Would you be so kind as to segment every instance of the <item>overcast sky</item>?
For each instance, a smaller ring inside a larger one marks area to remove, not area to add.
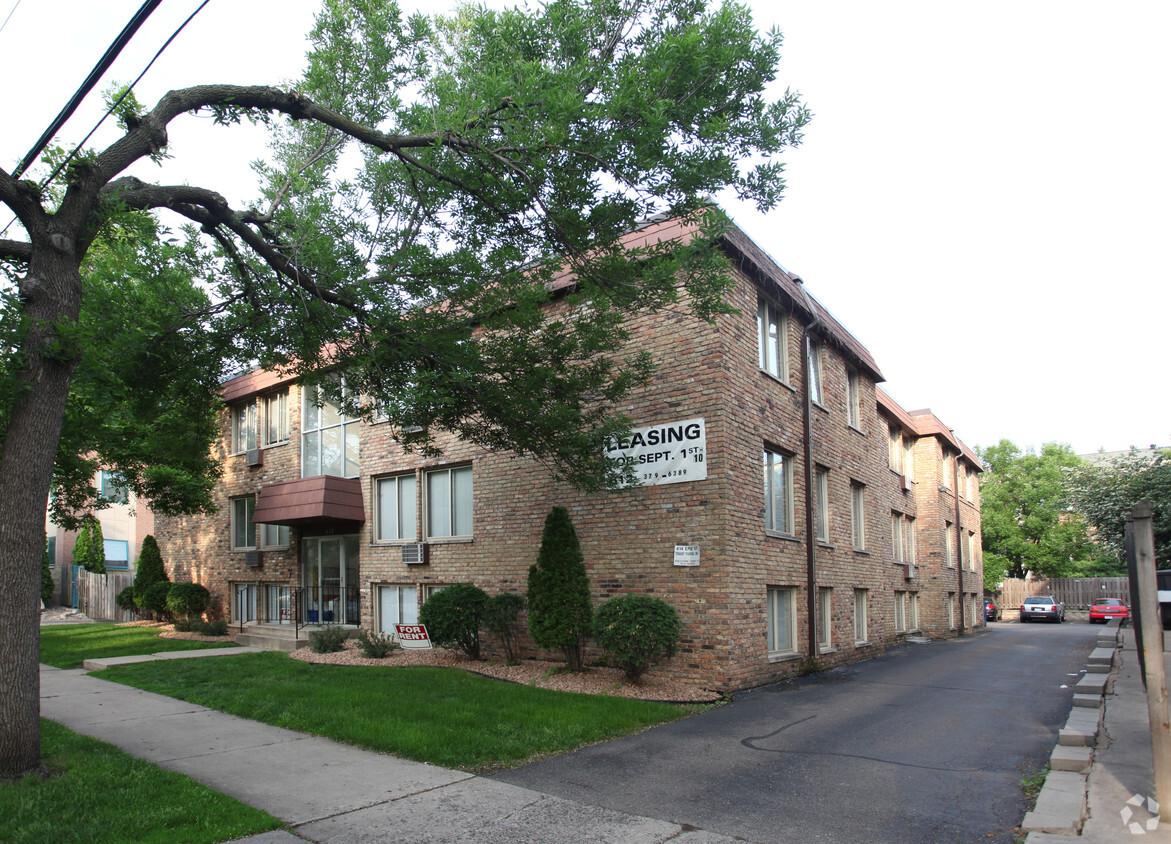
[[[790,271],[875,355],[891,395],[908,410],[929,407],[970,446],[988,446],[1006,437],[1024,448],[1058,440],[1082,452],[1171,444],[1171,398],[1165,385],[1171,312],[1168,245],[1171,241],[1171,49],[1171,2],[1024,0],[969,3],[850,0],[758,0],[752,4],[762,30],[775,26],[786,34],[780,88],[798,89],[815,114],[802,146],[786,155],[789,189],[781,207],[767,215],[725,202],[745,231]],[[8,115],[0,125],[0,160],[9,168],[27,151],[140,5],[142,0],[0,0],[0,67]],[[138,85],[139,100],[149,106],[168,88],[204,82],[272,83],[298,75],[314,0],[211,0]],[[251,194],[247,160],[264,152],[248,130],[206,132],[209,119],[189,119],[171,134],[177,177],[211,186],[238,202]],[[106,78],[130,81],[200,0],[165,0]],[[76,143],[91,127],[98,113],[96,94],[62,135]],[[417,3],[445,11],[450,3]]]

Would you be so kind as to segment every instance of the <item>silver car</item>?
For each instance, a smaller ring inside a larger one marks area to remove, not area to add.
[[[1025,599],[1020,608],[1020,619],[1022,623],[1038,620],[1053,620],[1059,623],[1065,620],[1065,606],[1049,596],[1032,596]]]

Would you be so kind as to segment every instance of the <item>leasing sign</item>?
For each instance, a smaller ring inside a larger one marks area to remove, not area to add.
[[[611,440],[606,447],[607,456],[617,460],[621,465],[633,467],[637,484],[648,486],[687,482],[707,479],[705,419],[701,418],[636,428],[625,438]]]

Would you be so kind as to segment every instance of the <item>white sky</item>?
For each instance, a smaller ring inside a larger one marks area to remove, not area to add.
[[[1162,332],[1171,329],[1171,287],[1167,253],[1171,235],[1171,49],[1171,4],[1161,0],[1027,0],[948,3],[926,0],[753,0],[758,25],[786,33],[780,87],[798,89],[816,114],[802,146],[786,155],[789,190],[780,208],[766,216],[728,202],[736,221],[783,265],[803,277],[811,291],[873,354],[888,379],[885,389],[908,410],[929,407],[970,446],[987,446],[1007,437],[1023,448],[1060,441],[1080,452],[1171,444],[1171,399],[1166,388]],[[140,5],[140,0],[0,0],[0,20],[16,7],[0,35],[0,76],[8,113],[0,128],[0,159],[7,168],[26,152]],[[298,75],[316,0],[212,0],[139,84],[138,96],[148,107],[168,88],[206,82],[273,83]],[[264,153],[251,129],[205,132],[208,120],[191,118],[171,134],[174,176],[139,168],[142,178],[197,182],[239,201],[252,193],[247,161]],[[165,0],[106,78],[127,83],[199,0]],[[62,134],[72,143],[82,138],[98,114],[96,93]],[[418,3],[445,12],[448,1]]]

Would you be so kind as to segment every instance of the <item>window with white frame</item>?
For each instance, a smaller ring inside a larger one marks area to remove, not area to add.
[[[865,485],[855,481],[851,481],[851,511],[852,545],[855,550],[866,550],[865,506]]]
[[[376,541],[415,540],[417,536],[416,515],[416,479],[414,473],[375,479],[376,523]]]
[[[830,533],[829,475],[829,470],[817,465],[815,469],[815,524],[817,541],[829,543]]]
[[[761,300],[758,305],[758,345],[759,357],[758,361],[760,369],[787,383],[789,379],[788,364],[787,321],[784,313],[771,303]]]
[[[832,647],[832,631],[833,627],[832,620],[832,588],[826,587],[819,587],[817,591],[817,631],[819,648],[827,649]]]
[[[943,451],[940,471],[941,477],[940,486],[946,489],[951,489],[951,470],[949,464],[949,457],[947,453]]]
[[[971,569],[972,567],[970,556],[971,549],[967,534],[961,530],[961,538],[960,555],[961,567],[965,569]]]
[[[303,392],[302,477],[328,475],[350,478],[359,475],[359,420],[346,414],[341,408],[346,397],[346,388],[343,382],[333,384],[330,388],[308,387]],[[331,397],[331,390],[337,394]]]
[[[975,571],[977,567],[976,562],[976,545],[974,532],[968,531],[965,538],[966,542],[966,550],[967,564],[970,571]]]
[[[904,516],[903,538],[904,540],[904,561],[911,564],[916,563],[916,555],[915,518],[908,516]]]
[[[242,453],[257,447],[257,422],[256,413],[257,409],[255,401],[250,401],[236,404],[231,407],[232,427],[232,453]]]
[[[847,371],[846,391],[847,423],[857,429],[861,430],[862,424],[861,382],[859,373],[850,367]]]
[[[903,452],[903,473],[906,479],[910,481],[914,479],[913,440],[909,437],[904,437],[902,444]]]
[[[791,456],[782,453],[766,450],[763,454],[765,509],[765,530],[789,535],[793,534],[793,469]]]
[[[894,623],[896,632],[906,632],[906,603],[907,593],[904,591],[894,591]]]
[[[795,653],[796,634],[795,589],[791,587],[769,587],[767,591],[767,628],[768,650],[770,655]]]
[[[811,338],[807,338],[806,350],[810,382],[808,386],[810,398],[815,404],[823,405],[822,357],[820,344]]]
[[[426,494],[427,536],[431,538],[472,536],[473,476],[471,465],[430,471],[426,473]]]
[[[955,628],[956,606],[956,593],[947,593],[947,606],[946,608],[949,628]]]
[[[970,595],[970,603],[969,626],[974,627],[979,625],[978,619],[983,619],[983,612],[982,603],[976,594]]]
[[[268,446],[286,442],[289,437],[289,412],[288,403],[289,395],[287,390],[284,390],[264,396],[262,400],[263,412],[263,445]]]
[[[919,621],[919,595],[916,591],[908,594],[908,621],[910,630],[918,630],[920,626]]]
[[[290,528],[286,525],[264,524],[257,525],[261,539],[261,548],[267,549],[288,548],[290,539]]]
[[[903,458],[901,431],[899,427],[893,423],[891,423],[888,430],[888,465],[890,469],[896,472],[902,473],[902,456]]]
[[[955,567],[955,540],[951,522],[945,521],[945,526],[944,530],[945,536],[945,564],[949,567]]]
[[[905,544],[904,535],[904,516],[896,511],[891,511],[891,530],[893,557],[895,562],[905,562],[904,551]]]
[[[102,470],[100,476],[100,498],[115,503],[126,504],[129,500],[129,490],[121,476],[114,472]]]
[[[256,548],[256,530],[252,520],[255,507],[255,497],[251,495],[232,499],[230,512],[231,518],[231,550],[252,550]]]
[[[868,589],[854,589],[854,622],[855,642],[860,644],[868,641]]]
[[[377,594],[378,620],[379,631],[384,634],[395,634],[395,624],[418,624],[418,588],[413,585],[381,585],[376,588]]]

